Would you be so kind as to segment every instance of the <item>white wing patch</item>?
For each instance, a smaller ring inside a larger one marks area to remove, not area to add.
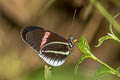
[[[42,52],[49,53],[60,54],[65,55],[69,55],[69,51],[64,52],[60,51],[54,51],[48,50],[50,51],[43,51],[42,49]]]
[[[46,46],[53,44],[60,44],[67,45],[68,47],[69,44],[65,42],[60,42],[54,41],[56,42],[51,42],[44,45],[41,49],[45,47]]]
[[[64,63],[66,59],[60,60],[61,61],[50,59],[51,58],[46,58],[43,54],[42,56],[41,50],[39,56],[48,64],[52,66],[60,66]]]

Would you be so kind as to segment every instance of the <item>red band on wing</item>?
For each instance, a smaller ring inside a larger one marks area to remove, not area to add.
[[[47,42],[47,38],[50,36],[50,32],[45,32],[45,34],[43,38],[41,43],[40,48]]]

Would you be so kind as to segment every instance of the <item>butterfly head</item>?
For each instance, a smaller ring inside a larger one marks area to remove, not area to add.
[[[72,35],[70,35],[68,40],[70,49],[72,49],[77,41],[79,41]]]

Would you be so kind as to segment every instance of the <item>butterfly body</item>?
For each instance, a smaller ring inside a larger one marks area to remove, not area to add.
[[[25,27],[22,31],[21,33],[23,41],[33,48],[44,61],[48,64],[52,66],[59,66],[63,64],[65,62],[66,58],[70,53],[74,45],[74,41],[73,43],[74,37],[72,36],[70,36],[68,40],[67,40],[60,36],[55,33],[52,32],[44,29],[40,27],[32,26],[28,26],[30,27]]]

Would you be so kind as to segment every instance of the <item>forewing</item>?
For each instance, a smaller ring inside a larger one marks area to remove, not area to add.
[[[40,45],[45,32],[46,31],[42,28],[34,26],[29,26],[31,27],[27,27],[23,29],[21,33],[22,37],[26,44],[27,43],[29,45],[38,52],[39,52],[40,48]]]
[[[38,52],[39,56],[47,63],[53,66],[58,66],[62,65],[65,61],[67,56],[69,53],[68,45],[68,41],[62,37],[58,35],[55,33],[51,32],[47,30],[44,30],[43,28],[32,26],[28,27],[27,27],[22,30],[22,37],[25,42]],[[45,35],[46,32],[50,32],[50,34],[48,38],[47,39],[47,40],[44,45],[41,46],[42,42],[43,44],[43,39]]]

